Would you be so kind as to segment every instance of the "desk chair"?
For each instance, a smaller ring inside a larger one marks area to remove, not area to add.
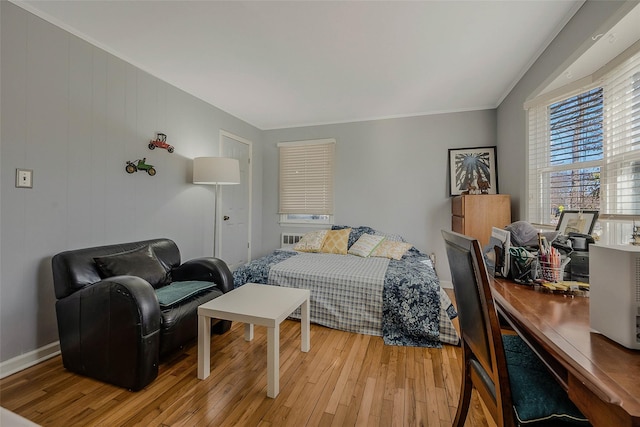
[[[502,335],[490,288],[490,280],[478,240],[460,234],[442,230],[445,242],[456,300],[461,332],[461,342],[463,354],[462,383],[458,407],[453,426],[460,427],[464,425],[470,403],[472,387],[475,387],[498,426],[543,426],[590,425],[586,419],[569,399],[566,393],[554,379],[531,349],[516,335]]]

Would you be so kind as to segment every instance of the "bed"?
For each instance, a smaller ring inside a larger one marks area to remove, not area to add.
[[[311,321],[330,328],[383,337],[385,344],[439,348],[442,343],[458,345],[459,337],[451,321],[457,314],[448,296],[440,286],[436,273],[428,257],[408,243],[391,243],[404,241],[401,237],[379,232],[369,227],[334,226],[332,230],[340,230],[342,238],[348,237],[340,251],[326,250],[328,236],[320,244],[316,240],[312,251],[284,248],[252,261],[233,272],[235,288],[248,283],[255,283],[309,289],[311,293],[310,307]],[[366,238],[378,243],[377,249],[367,252],[370,246],[362,253],[354,249]],[[388,248],[399,246],[403,249],[401,255],[396,251],[392,257],[379,254],[381,246]],[[298,310],[291,317],[299,318]]]

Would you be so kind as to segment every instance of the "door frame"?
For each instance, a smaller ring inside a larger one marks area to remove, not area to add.
[[[252,244],[252,181],[253,169],[252,154],[253,148],[252,141],[244,138],[222,129],[219,130],[219,155],[223,156],[223,138],[225,137],[248,146],[249,151],[248,196],[248,217],[247,228],[248,235],[247,260],[251,262]],[[219,209],[221,205],[222,195],[222,191],[220,191],[217,198],[215,208],[217,213],[216,217],[218,222],[218,230],[222,230],[222,226]],[[222,253],[223,245],[222,247],[221,231],[215,237],[219,253]]]

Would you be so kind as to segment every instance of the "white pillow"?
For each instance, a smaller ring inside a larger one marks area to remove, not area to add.
[[[375,235],[384,236],[386,241],[388,241],[406,242],[406,241],[402,236],[398,234],[394,234],[378,231],[376,229]]]
[[[364,234],[349,248],[348,253],[350,254],[359,256],[364,257],[368,257],[380,244],[385,238],[384,236],[380,236],[369,234]]]
[[[304,252],[320,252],[324,242],[327,235],[328,230],[319,230],[317,231],[309,232],[304,234],[304,235],[298,243],[296,243],[293,249],[297,251]]]

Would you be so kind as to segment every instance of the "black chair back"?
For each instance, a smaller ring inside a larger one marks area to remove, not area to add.
[[[461,332],[461,339],[463,354],[463,375],[460,399],[454,425],[463,427],[469,407],[472,385],[476,388],[498,426],[511,426],[515,425],[509,381],[500,327],[490,288],[490,282],[479,241],[454,232],[442,230],[453,283]]]

